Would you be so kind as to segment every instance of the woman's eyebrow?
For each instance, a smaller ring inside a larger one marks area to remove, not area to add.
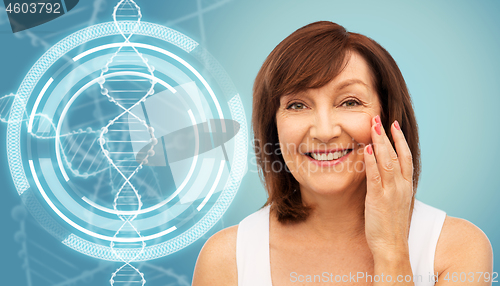
[[[281,97],[280,99],[282,100],[286,100],[292,98],[298,98],[303,96],[307,96],[307,93],[303,91],[298,91],[300,92],[293,93],[289,93],[282,96]]]
[[[340,91],[345,88],[349,86],[358,84],[359,85],[364,86],[368,91],[370,88],[365,82],[360,79],[353,78],[355,79],[348,79],[338,84],[338,85],[335,89],[336,92]],[[292,98],[309,97],[309,94],[305,91],[298,91],[300,92],[286,94],[280,97],[280,101],[282,100],[286,100]]]
[[[351,85],[358,84],[363,86],[367,89],[369,89],[369,87],[366,83],[359,79],[349,79],[342,82],[337,86],[336,90],[339,91]]]

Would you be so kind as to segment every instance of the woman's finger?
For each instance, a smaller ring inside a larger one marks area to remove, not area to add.
[[[401,173],[402,172],[400,164],[399,155],[394,148],[385,131],[382,124],[382,134],[384,138],[387,149],[388,149],[389,155],[394,165],[394,171],[395,177],[398,177]],[[393,127],[392,125],[391,127],[391,133],[393,133],[392,129]]]
[[[405,180],[411,183],[413,182],[412,177],[413,179],[413,161],[411,151],[406,140],[399,124],[397,120],[391,125],[392,134],[397,152],[400,164],[401,172]]]
[[[364,147],[364,160],[366,168],[367,188],[367,193],[374,194],[383,195],[382,180],[378,168],[374,153],[372,143]]]
[[[390,155],[388,148],[386,138],[385,140],[386,135],[382,125],[380,121],[380,117],[378,115],[373,118],[371,131],[375,157],[377,162],[378,168],[382,181],[382,187],[388,187],[395,188],[396,186],[394,173],[395,173],[396,168],[400,169],[394,162]]]

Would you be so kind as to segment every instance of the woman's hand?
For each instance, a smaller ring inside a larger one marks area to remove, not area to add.
[[[410,217],[410,208],[413,192],[413,166],[411,152],[397,121],[391,123],[391,130],[397,151],[393,148],[377,115],[372,120],[371,132],[373,145],[366,146],[364,150],[364,158],[366,166],[367,190],[365,205],[365,232],[367,241],[375,260],[379,259],[390,260],[403,256],[408,257],[408,240]]]

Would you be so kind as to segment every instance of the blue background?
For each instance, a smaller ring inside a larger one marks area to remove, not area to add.
[[[318,20],[329,20],[343,25],[348,31],[360,33],[373,38],[389,51],[398,64],[407,83],[414,102],[421,139],[422,172],[417,199],[445,211],[450,215],[469,220],[483,230],[489,238],[494,250],[500,249],[499,208],[500,189],[499,170],[500,153],[498,149],[500,114],[500,2],[492,0],[468,1],[359,1],[225,0],[199,0],[169,1],[137,0],[143,11],[143,20],[166,25],[180,31],[201,43],[222,65],[231,77],[243,100],[248,123],[251,117],[251,92],[254,79],[265,58],[280,41],[299,27]],[[0,129],[0,177],[2,197],[0,201],[1,241],[0,270],[3,285],[107,285],[111,274],[119,265],[115,263],[98,261],[69,249],[49,235],[24,211],[11,179],[8,167],[5,142],[6,124],[2,122]],[[91,24],[110,21],[113,7],[119,1],[83,0],[69,13],[53,21],[23,32],[12,34],[4,8],[0,12],[0,96],[15,93],[24,76],[40,56],[51,46],[66,36]],[[147,285],[190,285],[197,256],[206,239],[218,230],[236,224],[263,204],[267,196],[257,175],[254,155],[249,147],[249,169],[231,206],[219,223],[201,239],[187,248],[167,257],[138,264],[146,276]],[[495,271],[500,273],[500,268],[495,264]]]

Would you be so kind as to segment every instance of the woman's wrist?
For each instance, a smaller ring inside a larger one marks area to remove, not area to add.
[[[388,251],[383,252],[373,255],[374,261],[374,275],[379,275],[380,278],[384,274],[385,279],[373,284],[378,286],[387,285],[414,285],[413,280],[409,281],[409,277],[413,277],[408,248],[404,249],[406,250]]]
[[[373,260],[375,265],[392,266],[396,266],[410,261],[410,253],[408,248],[408,244],[397,247],[393,248],[395,249],[379,251],[374,253],[372,250]]]

